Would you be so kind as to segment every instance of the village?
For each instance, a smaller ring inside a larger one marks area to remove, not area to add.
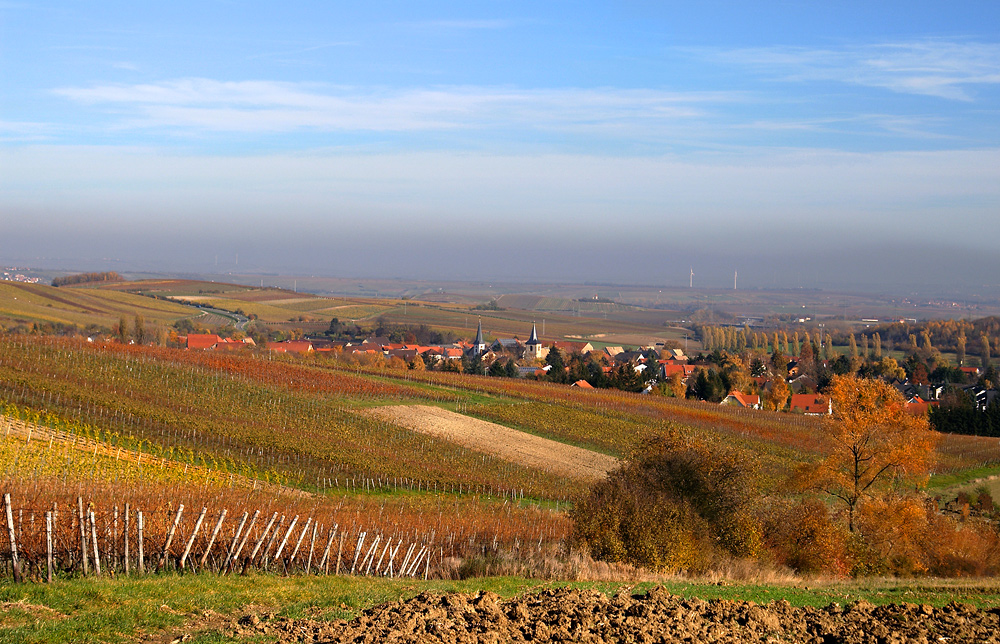
[[[557,340],[542,342],[533,323],[526,341],[513,336],[485,340],[481,319],[474,339],[436,345],[396,342],[385,336],[372,335],[356,341],[319,338],[270,341],[260,348],[250,336],[230,338],[211,333],[191,333],[177,338],[188,350],[215,351],[243,351],[261,348],[273,354],[322,357],[399,370],[411,369],[462,372],[485,376],[527,378],[554,382],[581,389],[616,388],[646,394],[688,398],[751,410],[769,409],[813,416],[831,416],[834,404],[823,392],[822,374],[830,374],[835,360],[816,359],[807,348],[798,355],[786,356],[779,351],[769,356],[746,348],[743,356],[717,351],[688,357],[681,348],[664,343],[643,347],[606,346],[598,348],[588,341]],[[949,383],[913,382],[891,357],[892,365],[881,365],[889,377],[885,378],[905,398],[907,411],[924,416],[947,395]],[[977,410],[984,412],[999,394],[989,383],[978,384],[982,369],[970,365],[959,368],[972,382],[959,389],[972,400]]]

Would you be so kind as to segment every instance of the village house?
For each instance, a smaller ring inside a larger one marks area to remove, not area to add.
[[[939,401],[925,401],[919,396],[915,396],[906,402],[905,407],[906,411],[917,416],[927,415],[931,407],[939,406]]]
[[[608,346],[604,348],[604,352],[609,358],[614,359],[616,356],[624,351],[624,348],[620,346]]]
[[[222,341],[221,337],[215,334],[189,333],[186,338],[186,347],[189,349],[195,349],[199,350],[214,349],[217,344]]]
[[[732,391],[726,398],[721,401],[720,405],[733,406],[749,409],[761,409],[760,395],[752,395],[746,394],[736,391]]]
[[[832,400],[825,396],[814,394],[792,394],[790,402],[790,411],[794,413],[802,413],[806,415],[828,415],[832,414]]]
[[[661,375],[664,380],[669,380],[675,374],[681,374],[682,382],[686,383],[689,377],[696,372],[697,367],[693,365],[675,363],[671,361],[664,360],[658,362],[661,366]]]
[[[189,333],[185,339],[185,344],[187,349],[200,350],[236,350],[249,348],[257,345],[249,336],[241,340],[229,338],[223,338],[217,334],[201,333]]]
[[[281,342],[270,342],[267,346],[268,350],[278,353],[286,353],[305,354],[313,352],[314,348],[312,342],[307,340],[290,340]]]
[[[522,353],[522,348],[519,340],[516,338],[497,338],[490,346],[490,350],[497,352],[505,352],[517,354]]]
[[[585,356],[595,350],[592,344],[588,342],[566,341],[553,341],[550,348],[556,348],[563,352],[564,355],[571,355],[577,353]]]

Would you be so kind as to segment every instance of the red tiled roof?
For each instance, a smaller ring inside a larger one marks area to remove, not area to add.
[[[807,414],[826,414],[830,413],[830,404],[829,399],[823,396],[815,394],[794,394],[791,396],[790,411],[800,411]]]
[[[215,347],[218,343],[222,341],[221,337],[215,334],[200,334],[190,333],[187,337],[187,349],[210,349]]]
[[[696,370],[695,366],[684,364],[664,364],[663,366],[664,376],[668,378],[677,373],[681,374],[685,378],[691,375]]]
[[[571,386],[577,387],[583,389],[595,389],[590,383],[583,379],[573,382]]]
[[[305,353],[313,351],[313,346],[310,341],[289,341],[268,343],[268,349],[278,352]]]
[[[906,411],[915,415],[926,415],[929,411],[929,407],[935,407],[940,404],[936,401],[924,401],[918,396],[911,401],[906,403],[905,406]]]
[[[760,403],[760,399],[759,395],[754,395],[744,394],[738,391],[732,391],[723,403],[730,399],[734,400],[741,406],[745,408],[759,407]]]
[[[574,353],[578,352],[582,353],[586,351],[588,352],[593,350],[593,346],[588,342],[564,341],[554,341],[551,346],[557,348],[561,351],[568,353]]]

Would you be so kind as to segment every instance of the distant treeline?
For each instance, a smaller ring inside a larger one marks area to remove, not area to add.
[[[968,395],[962,391],[950,401],[943,401],[941,406],[929,408],[929,420],[933,428],[938,431],[944,433],[992,437],[1000,437],[1000,399],[994,401],[984,410],[977,409]]]
[[[122,281],[123,278],[116,272],[112,271],[106,272],[97,272],[83,273],[54,278],[51,285],[55,287],[94,282],[105,282]]]

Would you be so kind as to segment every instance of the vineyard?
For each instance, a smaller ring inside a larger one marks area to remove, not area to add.
[[[574,487],[561,478],[494,458],[358,413],[361,408],[383,401],[455,402],[461,399],[457,392],[393,382],[343,371],[335,372],[254,356],[228,356],[111,344],[96,346],[69,340],[0,338],[0,398],[15,407],[10,413],[80,435],[99,438],[111,444],[194,462],[211,461],[233,471],[264,479],[277,475],[311,491],[341,484],[346,479],[417,480],[425,487],[491,490],[498,493],[567,500]]]
[[[39,580],[69,574],[120,574],[180,570],[246,571],[252,569],[302,573],[333,573],[451,577],[462,574],[458,562],[485,559],[503,563],[507,571],[536,569],[538,560],[551,559],[563,549],[568,530],[566,515],[514,499],[485,499],[467,486],[455,494],[436,493],[414,480],[345,480],[339,493],[310,494],[281,484],[264,482],[233,473],[147,455],[21,421],[6,419],[0,451],[7,518],[5,536],[7,573],[13,577]],[[372,553],[378,543],[385,550],[376,562]],[[319,539],[326,547],[315,553]],[[243,553],[247,541],[255,545]],[[400,560],[393,557],[402,545]]]
[[[609,390],[583,391],[548,383],[447,373],[364,369],[325,359],[273,359],[266,354],[222,354],[31,336],[0,336],[0,492],[9,495],[0,550],[9,574],[35,580],[67,575],[189,569],[234,573],[254,569],[300,574],[337,573],[451,578],[487,572],[547,575],[567,564],[571,524],[565,509],[588,488],[586,480],[463,441],[430,434],[391,414],[371,413],[374,406],[419,406],[443,418],[492,423],[518,432],[598,453],[603,459],[631,457],[651,436],[679,433],[736,447],[758,460],[768,495],[800,464],[821,458],[823,422],[812,417],[741,410],[681,400]],[[938,472],[953,474],[1000,462],[996,439],[946,435],[939,446]]]
[[[196,315],[198,311],[177,303],[156,300],[129,293],[95,288],[57,288],[40,284],[24,284],[9,282],[0,282],[0,322],[13,324],[52,323],[77,325],[82,328],[93,325],[109,328],[124,314],[130,318],[141,313],[150,324],[165,324]]]
[[[393,309],[396,304],[362,298],[328,298],[276,288],[253,288],[231,284],[178,280],[146,280],[137,282],[108,283],[101,286],[103,292],[121,291],[138,292],[180,302],[187,302],[229,311],[241,311],[247,315],[254,315],[263,322],[277,324],[298,320],[301,315],[304,321],[328,321],[333,316],[342,320],[370,318]]]
[[[210,488],[134,489],[121,504],[107,500],[123,494],[117,485],[90,483],[87,496],[72,497],[73,490],[47,485],[43,493],[4,494],[6,568],[13,579],[50,580],[55,576],[78,574],[122,574],[180,570],[231,573],[254,569],[284,573],[362,574],[393,577],[412,576],[447,578],[463,574],[457,562],[491,559],[503,563],[505,572],[532,570],[538,560],[556,557],[568,530],[567,521],[545,511],[457,501],[447,504],[385,502],[347,496],[338,501],[294,498]]]

